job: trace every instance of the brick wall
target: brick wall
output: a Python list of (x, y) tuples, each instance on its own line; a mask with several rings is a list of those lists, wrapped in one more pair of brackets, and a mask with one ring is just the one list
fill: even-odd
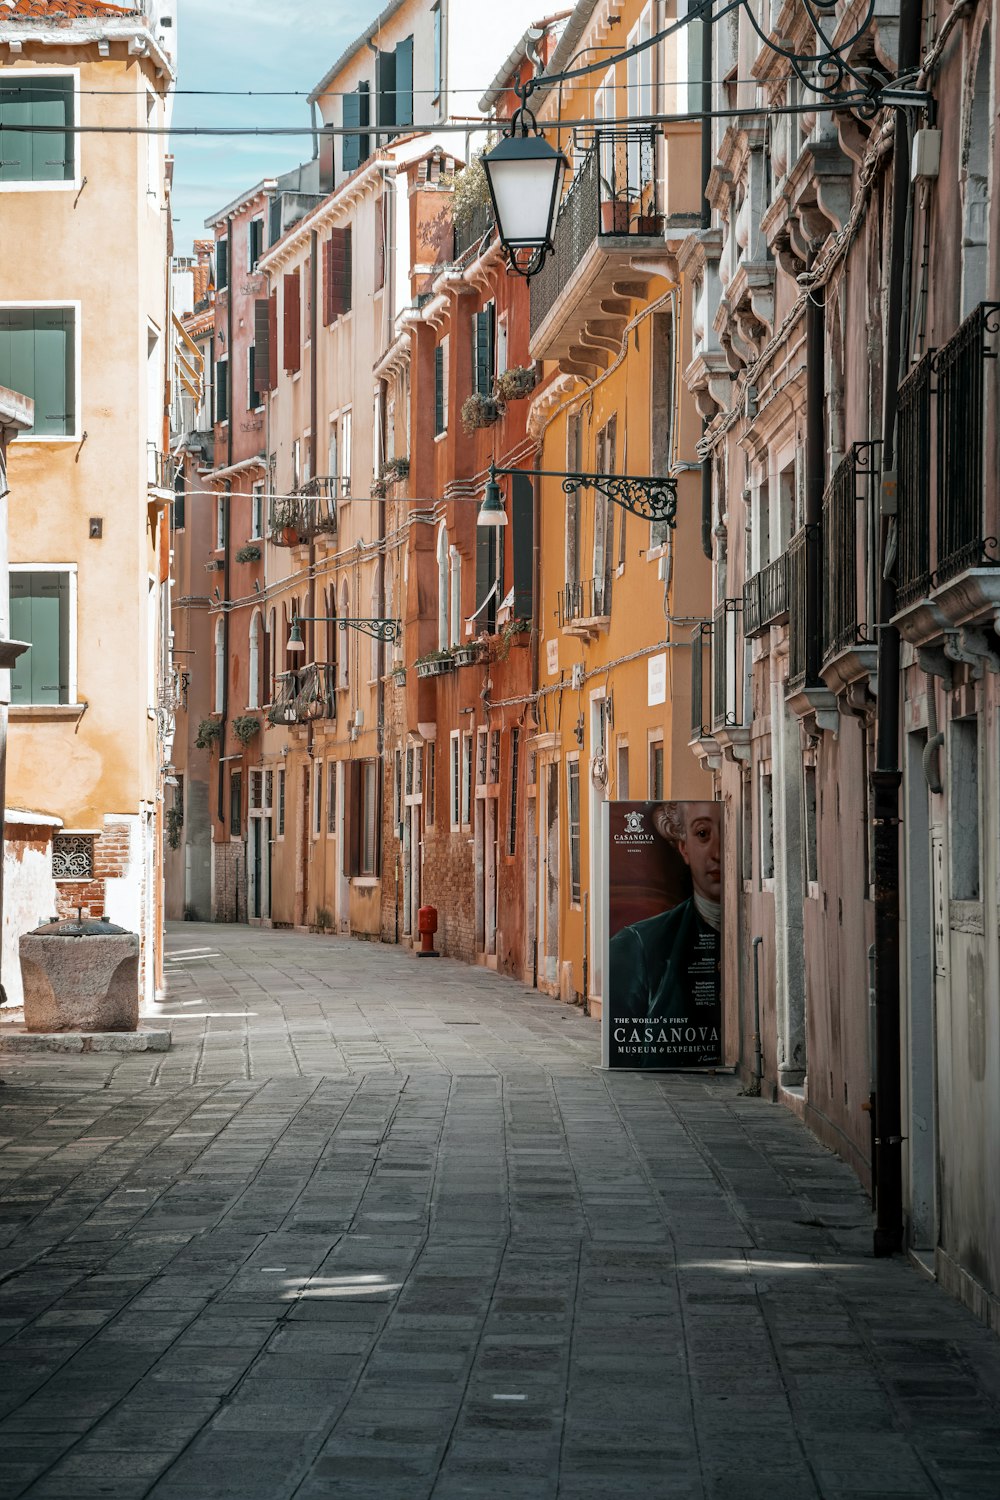
[(247, 891), (245, 845), (243, 840), (232, 840), (213, 844), (212, 920), (220, 922), (245, 922), (247, 918)]
[(131, 851), (131, 831), (128, 824), (108, 824), (104, 831), (94, 839), (93, 879), (73, 881), (61, 880), (56, 883), (56, 911), (59, 918), (76, 917), (80, 908), (84, 918), (101, 918), (105, 913), (106, 879), (122, 878), (128, 873)]

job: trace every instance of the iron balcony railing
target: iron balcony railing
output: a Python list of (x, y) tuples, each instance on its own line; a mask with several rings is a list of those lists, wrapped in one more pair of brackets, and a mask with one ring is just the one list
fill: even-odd
[(899, 387), (898, 398), (897, 480), (898, 488), (898, 606), (904, 609), (926, 595), (930, 586), (931, 559), (931, 369), (933, 356), (929, 353), (914, 368)]
[(712, 622), (705, 620), (699, 622), (692, 631), (691, 664), (691, 739), (707, 738), (711, 732), (706, 711), (706, 686), (711, 677)]
[(344, 480), (335, 476), (317, 476), (298, 487), (292, 495), (272, 498), (269, 509), (269, 532), (271, 541), (277, 545), (290, 546), (306, 544), (320, 534), (336, 535), (338, 526), (337, 515), (337, 500), (342, 497)]
[(727, 598), (718, 605), (714, 612), (711, 632), (712, 636), (712, 729), (744, 725), (746, 651), (742, 623), (742, 599)]
[(591, 244), (598, 238), (662, 237), (664, 220), (655, 170), (656, 130), (649, 128), (610, 127), (598, 130), (562, 202), (554, 234), (554, 252), (530, 284), (530, 328), (534, 334), (578, 268)]
[(610, 580), (603, 576), (567, 583), (565, 588), (558, 593), (558, 619), (561, 628), (578, 621), (606, 618), (610, 613)]
[[(877, 476), (876, 456), (879, 444), (868, 442), (854, 444), (833, 475), (823, 500), (823, 622), (822, 649), (824, 658), (832, 657), (858, 644), (872, 642), (871, 628), (875, 615), (876, 602), (872, 539), (877, 535), (877, 514), (870, 482), (865, 495), (858, 494), (860, 484)], [(859, 506), (866, 502), (868, 508), (863, 514), (863, 526), (858, 525)]]
[(937, 380), (937, 564), (934, 581), (941, 583), (968, 568), (996, 560), (997, 537), (986, 535), (984, 469), (986, 425), (986, 359), (997, 359), (1000, 330), (1000, 303), (982, 303), (965, 319), (952, 339), (933, 356), (933, 372)]
[(803, 526), (792, 539), (788, 548), (789, 628), (789, 661), (788, 690), (794, 692), (806, 687), (822, 686), (819, 671), (821, 656), (820, 632), (822, 617), (822, 527), (814, 523)]
[(147, 485), (154, 488), (173, 491), (182, 462), (172, 454), (159, 451), (151, 442), (147, 447)]
[(454, 258), (457, 262), (474, 247), (482, 245), (488, 235), (492, 238), (491, 232), (494, 226), (494, 215), (491, 203), (477, 205), (463, 223), (454, 227)]
[(301, 723), (336, 718), (335, 676), (337, 671), (333, 664), (313, 663), (300, 670), (281, 674), (277, 677), (274, 698), (267, 711), (267, 717), (272, 725)]
[(745, 637), (750, 638), (761, 634), (772, 625), (787, 619), (788, 607), (788, 583), (787, 554), (782, 553), (752, 576), (743, 587), (743, 626)]

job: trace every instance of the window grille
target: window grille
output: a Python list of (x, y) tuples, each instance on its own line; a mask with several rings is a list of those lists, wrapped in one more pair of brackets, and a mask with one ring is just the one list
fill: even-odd
[(94, 877), (94, 837), (89, 835), (71, 834), (55, 834), (53, 841), (52, 867), (54, 880), (88, 880)]

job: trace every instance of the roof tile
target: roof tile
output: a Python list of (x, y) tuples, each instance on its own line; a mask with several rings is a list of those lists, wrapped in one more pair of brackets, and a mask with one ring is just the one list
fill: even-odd
[(58, 21), (85, 18), (106, 18), (135, 16), (143, 13), (141, 8), (107, 3), (103, 0), (0, 0), (0, 22), (6, 15), (32, 20)]

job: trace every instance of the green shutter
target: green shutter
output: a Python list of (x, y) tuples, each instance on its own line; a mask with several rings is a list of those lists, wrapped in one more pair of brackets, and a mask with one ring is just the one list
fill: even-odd
[[(72, 77), (38, 77), (26, 78), (0, 89), (0, 182), (72, 180), (74, 161), (70, 130), (73, 123), (74, 87)], [(34, 133), (24, 127), (32, 126), (58, 127), (41, 133)]]
[[(359, 144), (359, 136), (345, 134), (342, 138), (342, 156), (343, 170), (345, 174), (354, 171), (360, 163)], [(360, 124), (360, 94), (350, 93), (343, 96), (343, 125), (345, 129), (356, 129)]]
[(514, 597), (513, 610), (515, 618), (529, 620), (533, 614), (534, 533), (534, 493), (531, 479), (525, 474), (515, 473), (511, 479), (512, 536)]
[(413, 122), (413, 48), (414, 40), (412, 35), (403, 40), (397, 45), (395, 53), (395, 123), (398, 128), (411, 126)]
[(438, 344), (435, 348), (434, 355), (434, 391), (435, 413), (435, 435), (439, 434), (444, 431), (444, 353), (442, 344)]
[(10, 591), (12, 639), (31, 641), (31, 649), (19, 658), (12, 671), (12, 703), (56, 704), (69, 702), (69, 577), (65, 573), (17, 571), (11, 574)]
[(497, 591), (493, 589), (497, 579), (496, 563), (497, 553), (497, 538), (500, 528), (478, 527), (476, 537), (476, 629), (492, 633), (495, 628), (497, 605)]
[(215, 397), (216, 403), (215, 422), (223, 422), (229, 419), (229, 393), (228, 376), (229, 366), (228, 361), (218, 360), (215, 364)]
[(222, 238), (216, 242), (216, 289), (223, 289), (229, 286), (229, 248), (228, 239)]
[(485, 309), (475, 314), (476, 344), (475, 389), (478, 394), (485, 397), (492, 396), (495, 357), (494, 352), (494, 306), (491, 302)]
[(395, 52), (378, 51), (376, 62), (377, 112), (377, 124), (380, 135), (386, 133), (384, 128), (388, 127), (388, 133), (393, 134), (396, 123), (396, 87), (397, 73)]
[(32, 399), (35, 404), (33, 432), (39, 435), (64, 435), (73, 433), (75, 425), (75, 374), (73, 333), (74, 315), (70, 309), (20, 309), (0, 311), (0, 382)]
[(31, 103), (27, 90), (22, 87), (7, 86), (0, 90), (0, 182), (32, 181), (33, 137), (25, 130), (20, 128), (30, 123)]

